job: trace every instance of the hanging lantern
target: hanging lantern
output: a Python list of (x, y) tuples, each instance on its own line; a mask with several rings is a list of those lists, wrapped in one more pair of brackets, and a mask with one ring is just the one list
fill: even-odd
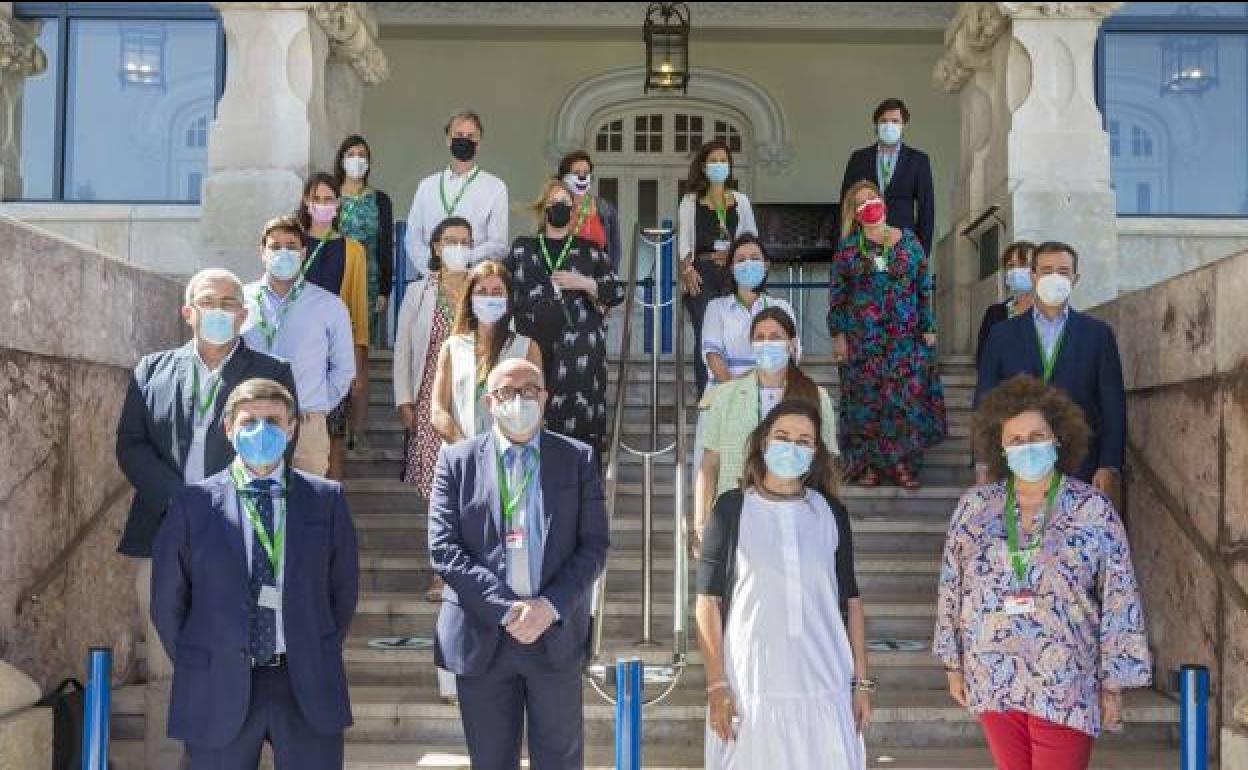
[(689, 57), (688, 52), (690, 30), (689, 9), (685, 3), (651, 3), (647, 9), (643, 30), (643, 36), (646, 46), (646, 77), (644, 92), (648, 94), (651, 90), (686, 93), (689, 79)]
[[(1197, 94), (1206, 92), (1218, 85), (1218, 40), (1215, 34), (1173, 34), (1164, 35), (1161, 45), (1161, 94)], [(1201, 6), (1183, 5), (1176, 11), (1176, 15), (1191, 17), (1196, 16), (1205, 17), (1216, 15), (1216, 11)]]

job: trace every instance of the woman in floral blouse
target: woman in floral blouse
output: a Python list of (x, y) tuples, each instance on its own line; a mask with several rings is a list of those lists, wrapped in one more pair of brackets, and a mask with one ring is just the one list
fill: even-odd
[(828, 322), (833, 344), (833, 360), (842, 365), (840, 415), (845, 440), (843, 447), (847, 476), (864, 486), (877, 486), (885, 475), (906, 489), (916, 489), (923, 450), (945, 438), (945, 411), (942, 387), (936, 375), (935, 357), (936, 333), (928, 259), (913, 231), (888, 226), (885, 202), (873, 182), (863, 180), (851, 186), (841, 201), (842, 236), (831, 267)]
[(1021, 374), (989, 393), (973, 417), (972, 432), (978, 457), (988, 458), (996, 482), (971, 489), (961, 500), (950, 524), (940, 581), (934, 652), (945, 664), (951, 696), (979, 716), (998, 769), (1085, 770), (1095, 738), (1102, 729), (1121, 729), (1122, 690), (1150, 685), (1151, 664), (1139, 594), (1123, 524), (1108, 497), (1072, 477), (1086, 452), (1089, 430), (1080, 409), (1061, 391)]

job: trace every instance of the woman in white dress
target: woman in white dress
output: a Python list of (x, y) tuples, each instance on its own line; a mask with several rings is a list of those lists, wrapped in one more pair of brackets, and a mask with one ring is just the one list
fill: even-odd
[(773, 408), (749, 439), (741, 487), (719, 497), (705, 531), (698, 572), (697, 625), (708, 685), (708, 714), (705, 747), (705, 767), (718, 770), (863, 770), (866, 765), (862, 732), (871, 719), (870, 695), (876, 684), (866, 676), (865, 617), (855, 578), (848, 513), (836, 497), (837, 481), (832, 457), (822, 441), (819, 410), (804, 401), (785, 401)]

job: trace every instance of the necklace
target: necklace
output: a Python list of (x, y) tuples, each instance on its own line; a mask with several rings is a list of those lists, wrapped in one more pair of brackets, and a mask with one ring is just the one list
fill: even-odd
[(805, 493), (804, 489), (800, 492), (793, 494), (785, 494), (776, 492), (767, 487), (765, 483), (760, 481), (758, 487), (760, 491), (764, 493), (765, 497), (772, 498), (782, 501), (789, 500), (795, 500), (803, 498)]

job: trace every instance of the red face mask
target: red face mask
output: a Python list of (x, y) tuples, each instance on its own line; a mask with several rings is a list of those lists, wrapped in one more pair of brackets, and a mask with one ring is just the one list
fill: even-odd
[(877, 225), (884, 221), (886, 214), (886, 207), (883, 201), (877, 198), (873, 198), (865, 202), (858, 207), (855, 212), (858, 219), (862, 224), (870, 226)]

